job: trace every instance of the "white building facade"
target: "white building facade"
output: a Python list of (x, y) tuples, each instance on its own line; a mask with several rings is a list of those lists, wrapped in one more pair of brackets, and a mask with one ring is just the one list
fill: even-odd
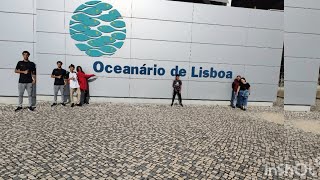
[[(201, 101), (228, 101), (231, 96), (231, 84), (237, 75), (243, 75), (253, 87), (249, 102), (264, 102), (271, 103), (276, 100), (283, 45), (283, 12), (229, 7), (159, 0), (102, 0), (98, 2), (87, 0), (13, 0), (3, 2), (0, 8), (0, 19), (2, 26), (0, 36), (0, 46), (2, 50), (2, 59), (0, 63), (0, 72), (1, 82), (7, 86), (0, 89), (0, 97), (17, 96), (18, 75), (13, 72), (16, 64), (21, 58), (21, 52), (26, 49), (32, 53), (31, 60), (37, 64), (37, 96), (53, 96), (53, 81), (50, 77), (52, 71), (56, 66), (56, 61), (62, 61), (66, 69), (71, 64), (82, 67), (86, 73), (93, 73), (97, 75), (97, 79), (90, 83), (91, 96), (105, 98), (140, 99), (169, 99), (172, 95), (172, 81), (177, 71), (182, 75), (183, 87), (182, 95), (184, 99)], [(74, 37), (78, 32), (70, 31), (70, 22), (73, 29), (78, 22), (73, 22), (76, 14), (85, 14), (93, 19), (84, 19), (99, 23), (99, 26), (113, 26), (105, 19), (110, 16), (101, 17), (100, 12), (87, 10), (101, 3), (107, 3), (113, 7), (107, 13), (114, 9), (122, 15), (116, 21), (125, 21), (125, 27), (120, 23), (114, 25), (118, 34), (104, 34), (113, 40), (113, 47), (100, 47), (94, 46), (93, 56), (88, 55), (90, 51), (81, 50), (75, 45), (80, 43), (90, 45), (90, 41), (100, 38), (93, 35), (88, 37), (81, 35)], [(123, 41), (121, 48), (114, 48), (116, 42)], [(139, 71), (123, 71), (129, 68), (139, 68)], [(75, 13), (76, 9), (87, 2), (87, 7), (82, 7)], [(92, 24), (91, 30), (98, 30)], [(107, 53), (101, 56), (102, 49)], [(142, 71), (145, 67), (147, 72)], [(83, 38), (88, 38), (85, 42)]]

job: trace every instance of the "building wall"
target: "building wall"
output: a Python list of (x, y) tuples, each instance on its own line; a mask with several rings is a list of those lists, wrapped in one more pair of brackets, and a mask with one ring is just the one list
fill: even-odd
[[(75, 43), (69, 35), (69, 22), (74, 10), (86, 0), (76, 0), (72, 1), (64, 0), (37, 0), (36, 7), (37, 20), (36, 25), (36, 44), (35, 51), (38, 70), (38, 95), (51, 95), (53, 82), (50, 75), (58, 60), (63, 61), (66, 67), (70, 64), (81, 65), (87, 73), (95, 73), (99, 78), (90, 83), (91, 96), (116, 97), (151, 98), (170, 98), (172, 91), (172, 77), (168, 71), (177, 65), (186, 69), (188, 73), (186, 77), (182, 77), (183, 83), (183, 98), (188, 99), (215, 100), (229, 100), (231, 93), (231, 85), (232, 79), (206, 78), (195, 78), (190, 76), (192, 66), (199, 68), (208, 69), (212, 67), (217, 70), (232, 71), (234, 77), (238, 74), (245, 76), (252, 85), (252, 92), (251, 101), (262, 101), (273, 102), (276, 98), (283, 43), (283, 12), (268, 11), (178, 2), (159, 0), (128, 0), (118, 1), (114, 0), (104, 1), (111, 4), (121, 12), (127, 25), (127, 38), (123, 47), (112, 57), (93, 58), (86, 55), (75, 47)], [(100, 61), (106, 64), (116, 65), (151, 66), (155, 64), (159, 67), (164, 67), (167, 71), (166, 76), (150, 76), (98, 73), (94, 72), (92, 66), (95, 61)], [(13, 90), (16, 85), (16, 79), (11, 79), (9, 88), (0, 93), (2, 95), (16, 94)], [(19, 57), (9, 57), (5, 62), (14, 61), (8, 67), (10, 72)]]
[(34, 26), (36, 18), (35, 4), (35, 0), (9, 0), (11, 1), (2, 2), (0, 8), (0, 22), (1, 26), (0, 35), (0, 47), (1, 51), (0, 70), (0, 81), (2, 85), (2, 88), (0, 88), (0, 96), (17, 96), (18, 92), (18, 78), (19, 76), (14, 73), (15, 66), (19, 60), (22, 60), (22, 51), (27, 50), (32, 54), (30, 58), (34, 60), (35, 50), (35, 26)]
[(318, 19), (320, 16), (320, 1), (316, 0), (308, 0), (304, 1), (300, 0), (285, 0), (285, 24), (284, 28), (285, 32), (284, 38), (285, 42), (285, 105), (314, 105), (316, 98), (317, 83), (319, 74), (320, 54), (319, 48), (320, 40), (320, 23)]

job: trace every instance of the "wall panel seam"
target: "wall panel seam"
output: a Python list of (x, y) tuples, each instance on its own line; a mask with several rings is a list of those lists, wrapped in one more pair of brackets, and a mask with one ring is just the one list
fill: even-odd
[(317, 79), (316, 81), (309, 81), (295, 80), (287, 80), (289, 79), (286, 80), (285, 78), (284, 82), (297, 82), (301, 83), (299, 82), (303, 83), (307, 82), (305, 83), (318, 83)]
[[(130, 29), (131, 27), (130, 37), (132, 37), (132, 34), (133, 30), (132, 32), (133, 26), (132, 20), (133, 8), (133, 0), (129, 1), (131, 2), (131, 8), (130, 12), (131, 12), (130, 16), (131, 20)], [(129, 75), (129, 82), (128, 87), (129, 85), (128, 89), (129, 87), (128, 92), (128, 96), (131, 97), (131, 81), (130, 83), (131, 79), (131, 75)], [(132, 57), (132, 39), (130, 39), (130, 63), (131, 65)]]
[(0, 11), (0, 15), (1, 13), (8, 14), (13, 14), (26, 15), (37, 15), (34, 13), (21, 12), (17, 12), (5, 11)]
[[(318, 8), (302, 7), (296, 6), (284, 6), (284, 8), (291, 8), (297, 9), (310, 10), (319, 10), (320, 12), (320, 7)], [(284, 10), (285, 13), (285, 9)]]
[(291, 58), (304, 59), (316, 60), (320, 60), (320, 57), (307, 57), (299, 56), (301, 57), (297, 56), (290, 56), (286, 55), (288, 56), (284, 55), (284, 58)]
[[(134, 58), (118, 57), (114, 56), (111, 58), (116, 59), (122, 59), (129, 60), (131, 59), (145, 61), (158, 61), (171, 62), (184, 63), (188, 63), (190, 62), (192, 65), (192, 63), (197, 64), (201, 63), (205, 64), (220, 65), (229, 65), (242, 66), (246, 65), (248, 66), (252, 66), (257, 67), (255, 66), (262, 67), (272, 67), (279, 68), (280, 66), (263, 65), (251, 64), (240, 64), (222, 63), (214, 63), (207, 61), (193, 61), (193, 62), (189, 61), (183, 61), (173, 60), (155, 59), (150, 59)], [(67, 54), (49, 53), (41, 53), (37, 52), (37, 54), (44, 55), (62, 55), (80, 57), (86, 57), (86, 55), (77, 55)]]
[[(282, 51), (282, 46), (281, 47), (276, 47), (258, 46), (252, 46), (231, 44), (224, 44), (214, 43), (198, 42), (180, 41), (175, 41), (165, 40), (155, 39), (137, 38), (133, 38), (131, 37), (126, 39), (131, 40), (139, 40), (148, 41), (165, 42), (169, 42), (185, 44), (190, 44), (188, 43), (197, 44), (206, 45), (221, 46), (225, 46), (242, 47), (246, 47), (259, 48), (274, 49), (281, 49)], [(40, 31), (36, 31), (39, 33), (56, 34), (64, 35), (68, 35), (70, 33), (60, 32), (56, 32)]]
[[(172, 81), (172, 78), (163, 78), (159, 79), (147, 78), (140, 77), (142, 78), (130, 77), (119, 77), (101, 76), (97, 76), (98, 78), (107, 79), (116, 79), (133, 80), (143, 80), (160, 81)], [(226, 81), (226, 82), (214, 80), (197, 80), (187, 79), (183, 79), (183, 77), (182, 76), (182, 81), (194, 82), (207, 83), (212, 83), (225, 84), (229, 84), (232, 82)], [(261, 85), (274, 86), (278, 86), (278, 84), (269, 83), (255, 82), (249, 82), (250, 84), (255, 85)], [(38, 76), (49, 76), (52, 74), (38, 74)], [(209, 79), (211, 78), (206, 78)]]
[(0, 38), (0, 42), (6, 42), (19, 43), (28, 43), (33, 44), (37, 42), (27, 41), (23, 41), (9, 40), (1, 40)]
[[(138, 17), (130, 16), (132, 17), (124, 16), (122, 17), (127, 18), (142, 20), (146, 20), (163, 21), (168, 22), (185, 23), (192, 23), (202, 25), (209, 25), (220, 26), (244, 28), (255, 29), (261, 29), (275, 31), (283, 31), (283, 29), (269, 28), (262, 27), (250, 26), (240, 26), (228, 24), (224, 24), (210, 23), (205, 23), (190, 21), (178, 21), (166, 19), (162, 19), (146, 18)], [(63, 12), (72, 14), (73, 12), (62, 11), (48, 10), (46, 11), (59, 12)], [(38, 10), (45, 11), (44, 9), (36, 9)]]
[(284, 31), (284, 33), (291, 34), (295, 34), (308, 35), (316, 35), (320, 37), (320, 33), (305, 32), (300, 32), (290, 31)]

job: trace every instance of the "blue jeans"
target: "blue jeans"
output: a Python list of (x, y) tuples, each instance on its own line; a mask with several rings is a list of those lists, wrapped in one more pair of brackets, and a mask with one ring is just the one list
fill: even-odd
[(249, 94), (248, 90), (240, 90), (238, 96), (240, 99), (240, 105), (239, 103), (240, 107), (242, 107), (247, 108), (248, 98), (248, 92)]
[(233, 91), (232, 92), (231, 102), (230, 100), (231, 104), (231, 106), (236, 107), (236, 106), (238, 103), (239, 105), (238, 100), (237, 92)]

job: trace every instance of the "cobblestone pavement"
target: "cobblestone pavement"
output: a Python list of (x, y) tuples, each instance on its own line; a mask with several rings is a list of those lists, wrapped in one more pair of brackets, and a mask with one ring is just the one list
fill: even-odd
[(320, 112), (320, 99), (317, 99), (315, 104), (311, 109), (312, 111), (316, 111)]
[[(320, 107), (320, 102), (319, 99), (316, 103), (316, 106), (312, 107), (312, 112), (307, 113), (301, 112), (284, 112), (285, 120), (285, 124), (284, 122), (285, 127), (286, 133), (285, 133), (288, 138), (286, 138), (286, 144), (289, 144), (291, 146), (287, 146), (286, 149), (288, 156), (285, 158), (289, 159), (287, 163), (290, 164), (295, 164), (299, 163), (306, 164), (314, 169), (317, 169), (318, 174), (316, 179), (320, 179), (320, 172), (319, 168), (320, 162)], [(318, 166), (315, 165), (315, 161), (318, 161)]]
[(309, 175), (300, 177), (295, 174), (287, 177), (274, 173), (266, 175), (266, 167), (277, 167), (282, 164), (287, 163), (293, 164), (299, 161), (309, 161), (313, 158), (320, 156), (320, 137), (314, 134), (303, 132), (282, 124), (268, 122), (256, 116), (250, 115), (265, 112), (278, 114), (283, 112), (281, 107), (267, 108), (251, 108), (246, 112), (228, 107), (208, 106), (187, 106), (183, 108), (177, 106), (155, 105), (105, 104), (92, 104), (88, 106), (75, 108), (59, 106), (51, 109), (48, 103), (38, 105), (36, 112), (29, 112), (25, 110), (17, 113), (13, 112), (14, 107), (0, 106), (0, 179), (268, 179), (276, 179), (301, 178), (310, 179), (314, 178)]

